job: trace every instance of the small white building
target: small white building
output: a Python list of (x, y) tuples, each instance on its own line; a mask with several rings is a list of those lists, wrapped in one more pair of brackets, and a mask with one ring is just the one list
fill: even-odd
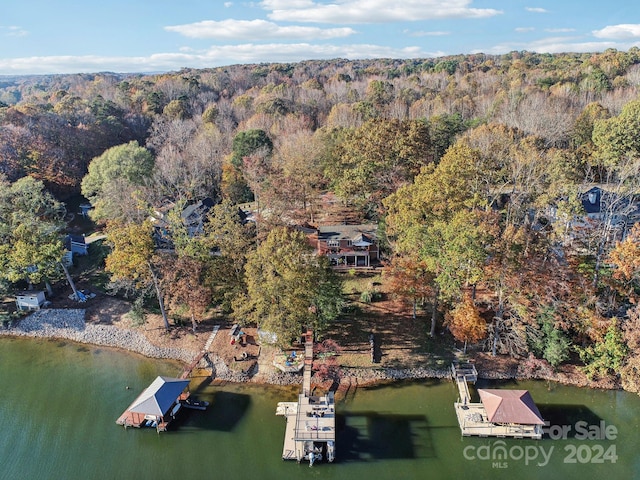
[(45, 295), (44, 291), (25, 291), (23, 292), (19, 292), (16, 297), (16, 305), (19, 310), (23, 311), (38, 310), (43, 307), (46, 301)]

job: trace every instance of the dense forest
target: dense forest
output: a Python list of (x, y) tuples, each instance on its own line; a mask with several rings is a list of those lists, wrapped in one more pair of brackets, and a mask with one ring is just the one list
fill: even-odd
[[(0, 279), (5, 290), (22, 282), (43, 283), (62, 277), (57, 264), (64, 250), (60, 239), (64, 201), (81, 194), (93, 204), (92, 217), (107, 233), (111, 249), (105, 263), (114, 287), (130, 294), (139, 313), (144, 296), (156, 295), (162, 308), (185, 315), (195, 324), (212, 304), (244, 321), (252, 321), (286, 337), (309, 323), (320, 331), (342, 313), (339, 280), (322, 258), (308, 256), (305, 236), (293, 227), (319, 225), (328, 192), (338, 200), (350, 222), (377, 222), (384, 247), (385, 276), (398, 297), (431, 313), (430, 336), (446, 328), (460, 342), (483, 345), (491, 353), (527, 357), (551, 369), (567, 361), (581, 361), (592, 378), (618, 377), (627, 390), (640, 390), (640, 152), (640, 49), (612, 50), (594, 54), (540, 54), (521, 51), (499, 56), (481, 54), (416, 60), (308, 61), (290, 64), (241, 65), (154, 75), (90, 74), (0, 78)], [(185, 206), (207, 199), (214, 200), (206, 224), (195, 236), (179, 217)], [(238, 206), (250, 204), (256, 222), (247, 222)], [(172, 247), (158, 250), (158, 230)]]

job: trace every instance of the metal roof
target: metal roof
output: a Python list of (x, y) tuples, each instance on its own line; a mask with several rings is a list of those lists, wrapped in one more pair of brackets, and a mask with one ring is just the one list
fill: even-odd
[(182, 379), (159, 376), (135, 399), (127, 411), (148, 415), (164, 416), (169, 410), (186, 387), (189, 385), (190, 381)]
[(488, 389), (478, 389), (481, 401), (486, 409), (489, 421), (496, 423), (513, 423), (529, 425), (544, 425), (544, 421), (528, 390), (510, 390)]

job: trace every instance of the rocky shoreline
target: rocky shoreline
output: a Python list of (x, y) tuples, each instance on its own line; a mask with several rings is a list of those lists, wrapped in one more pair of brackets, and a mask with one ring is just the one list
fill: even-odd
[(10, 336), (65, 339), (81, 343), (119, 348), (153, 358), (178, 360), (186, 363), (191, 361), (195, 356), (196, 352), (178, 348), (166, 348), (152, 345), (142, 333), (109, 325), (89, 324), (85, 323), (85, 309), (47, 309), (37, 311), (19, 320), (16, 324), (9, 328), (0, 330), (1, 335)]
[[(0, 330), (0, 335), (24, 337), (65, 339), (80, 343), (117, 348), (136, 353), (152, 358), (176, 360), (188, 365), (199, 352), (181, 348), (160, 347), (153, 344), (140, 332), (111, 325), (91, 324), (85, 323), (85, 309), (47, 309), (34, 312), (18, 321), (13, 326)], [(341, 382), (355, 383), (363, 385), (395, 381), (425, 379), (444, 379), (450, 377), (450, 370), (446, 368), (417, 367), (404, 369), (392, 368), (345, 368), (341, 370)], [(213, 368), (214, 376), (217, 380), (242, 383), (247, 382), (285, 386), (290, 385), (300, 385), (303, 379), (300, 375), (283, 373), (278, 371), (258, 372), (254, 374), (233, 371), (216, 354), (210, 354), (208, 367)], [(583, 387), (602, 388), (620, 388), (614, 385), (595, 385), (587, 380), (583, 375), (569, 375), (544, 369), (526, 370), (520, 366), (512, 371), (498, 371), (482, 368), (478, 368), (479, 378), (496, 379), (543, 380)]]

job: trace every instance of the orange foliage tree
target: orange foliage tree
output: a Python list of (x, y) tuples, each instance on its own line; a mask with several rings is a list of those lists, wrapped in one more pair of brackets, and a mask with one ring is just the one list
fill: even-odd
[(487, 331), (486, 321), (481, 316), (470, 294), (467, 294), (457, 306), (450, 312), (446, 315), (446, 324), (456, 340), (464, 342), (464, 353), (466, 353), (467, 342), (475, 343), (486, 337)]
[(426, 298), (433, 295), (433, 289), (431, 286), (434, 276), (429, 271), (425, 263), (411, 256), (394, 256), (388, 269), (385, 273), (389, 276), (389, 287), (391, 292), (398, 297), (411, 302), (412, 308), (412, 315), (415, 320), (417, 308), (418, 303), (424, 303)]
[(618, 291), (632, 298), (635, 296), (634, 289), (640, 286), (640, 223), (633, 226), (625, 240), (617, 243), (610, 253), (608, 258), (608, 262), (616, 267), (611, 277), (617, 282)]

